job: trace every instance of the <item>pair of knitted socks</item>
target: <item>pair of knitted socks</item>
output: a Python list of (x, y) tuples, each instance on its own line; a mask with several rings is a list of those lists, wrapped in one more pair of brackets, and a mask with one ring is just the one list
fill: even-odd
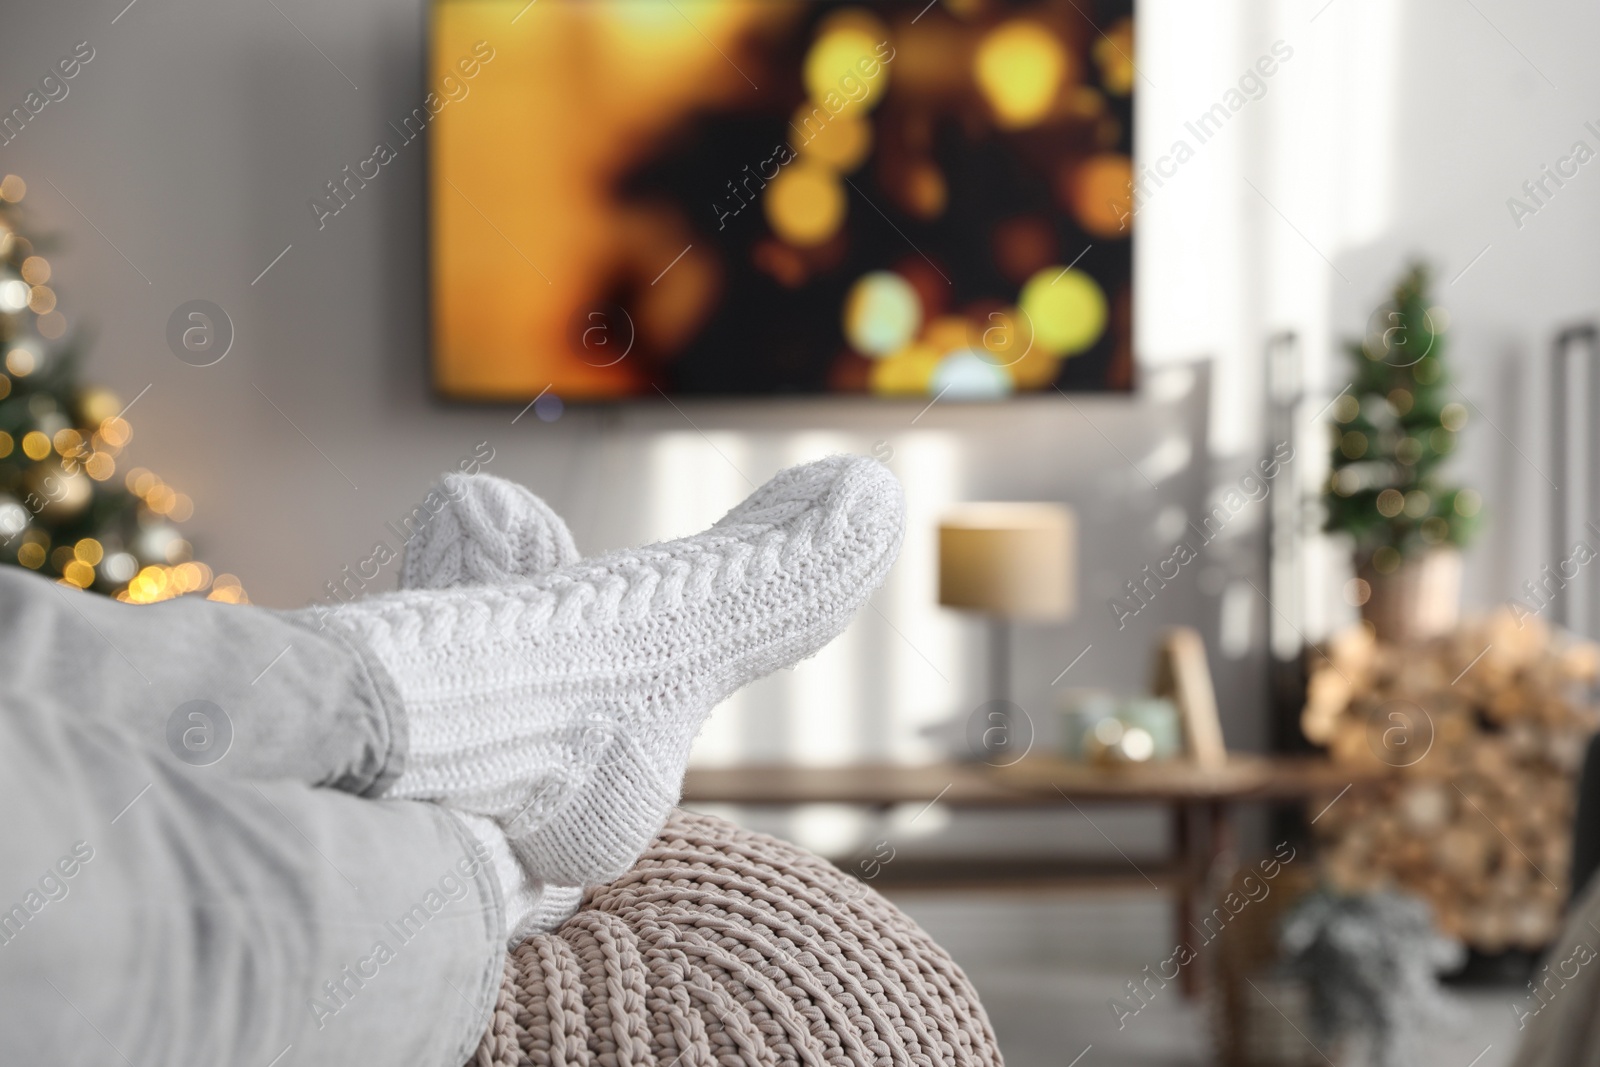
[(389, 674), (407, 718), (410, 745), (406, 764), (388, 796), (439, 802), (459, 813), (495, 856), (512, 939), (559, 924), (575, 905), (582, 886), (608, 882), (626, 871), (659, 830), (679, 796), (692, 740), (713, 707), (743, 685), (813, 654), (840, 632), (884, 577), (897, 552), (904, 527), (900, 486), (881, 464), (861, 457), (837, 456), (783, 471), (705, 532), (680, 540), (581, 561), (564, 523), (530, 491), (488, 475), (449, 475), (444, 484), (447, 505), (407, 547), (400, 592), (349, 603), (328, 620), (369, 651)]

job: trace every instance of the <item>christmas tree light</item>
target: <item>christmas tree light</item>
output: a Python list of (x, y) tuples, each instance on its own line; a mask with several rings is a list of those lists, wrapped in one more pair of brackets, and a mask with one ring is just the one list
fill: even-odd
[(20, 177), (8, 174), (0, 182), (0, 418), (0, 561), (38, 571), (68, 586), (102, 593), (127, 602), (148, 603), (196, 593), (231, 604), (249, 602), (239, 580), (193, 559), (193, 548), (177, 527), (193, 513), (193, 500), (145, 469), (136, 466), (117, 479), (118, 461), (134, 435), (120, 400), (108, 390), (82, 385), (78, 366), (85, 348), (81, 331), (70, 330), (51, 284), (52, 268), (41, 247), (23, 233), (20, 224), (26, 185)]

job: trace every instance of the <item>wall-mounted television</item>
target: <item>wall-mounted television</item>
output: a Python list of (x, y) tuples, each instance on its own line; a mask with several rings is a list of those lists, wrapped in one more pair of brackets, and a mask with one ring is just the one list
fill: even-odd
[(1131, 322), (1134, 46), (1131, 0), (434, 0), (427, 97), (411, 121), (429, 131), (432, 369), (437, 392), (454, 400), (525, 401), (547, 392), (570, 402), (666, 396), (846, 395), (987, 400), (1040, 392), (1131, 388)]

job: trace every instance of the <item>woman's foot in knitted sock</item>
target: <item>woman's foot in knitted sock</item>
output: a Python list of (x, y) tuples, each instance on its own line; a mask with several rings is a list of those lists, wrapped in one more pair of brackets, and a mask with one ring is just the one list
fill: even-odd
[(443, 501), (430, 520), (419, 527), (405, 546), (399, 579), (400, 589), (441, 589), (470, 584), (485, 585), (516, 581), (576, 563), (580, 557), (567, 525), (544, 501), (523, 486), (488, 474), (450, 473), (430, 492), (419, 510), (433, 511), (430, 501)]
[(441, 800), (456, 808), (494, 817), (506, 829), (522, 866), (557, 884), (580, 885), (609, 880), (623, 873), (658, 830), (678, 796), (692, 740), (710, 709), (745, 683), (813, 654), (836, 635), (883, 579), (898, 550), (904, 522), (900, 487), (880, 463), (842, 455), (782, 473), (708, 531), (693, 537), (571, 565), (517, 584), (399, 593), (349, 604), (338, 618), (389, 670), (408, 716), (412, 752), (390, 796)]
[[(531, 491), (506, 480), (484, 474), (451, 473), (429, 493), (420, 508), (432, 513), (432, 519), (419, 527), (406, 545), (399, 578), (400, 589), (444, 589), (462, 585), (519, 581), (578, 561), (579, 556), (570, 533), (562, 519)], [(486, 850), (503, 895), (508, 941), (514, 945), (532, 934), (556, 929), (579, 908), (583, 888), (547, 885), (536, 872), (525, 869), (515, 855), (503, 828), (491, 818), (454, 812)]]

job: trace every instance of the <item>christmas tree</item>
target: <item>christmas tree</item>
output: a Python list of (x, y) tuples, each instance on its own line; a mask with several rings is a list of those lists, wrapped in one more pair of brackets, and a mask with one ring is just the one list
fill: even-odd
[(1417, 263), (1402, 277), (1390, 301), (1374, 312), (1363, 340), (1345, 343), (1354, 368), (1354, 381), (1333, 403), (1331, 476), (1324, 496), (1327, 531), (1349, 533), (1354, 541), (1357, 568), (1392, 574), (1405, 558), (1417, 556), (1434, 546), (1466, 544), (1476, 527), (1482, 499), (1475, 491), (1442, 484), (1439, 469), (1455, 448), (1468, 417), (1466, 405), (1452, 399), (1443, 359), (1447, 314), (1430, 300), (1428, 268)]
[(51, 284), (52, 269), (40, 246), (23, 234), (20, 223), (26, 186), (20, 176), (6, 175), (0, 182), (0, 434), (0, 562), (19, 565), (56, 578), (61, 583), (141, 604), (201, 592), (210, 599), (239, 603), (247, 599), (238, 579), (192, 559), (192, 547), (176, 526), (192, 514), (193, 501), (146, 469), (135, 467), (118, 476), (118, 460), (133, 436), (124, 405), (108, 390), (82, 386), (77, 376), (84, 347), (80, 331), (70, 331)]

